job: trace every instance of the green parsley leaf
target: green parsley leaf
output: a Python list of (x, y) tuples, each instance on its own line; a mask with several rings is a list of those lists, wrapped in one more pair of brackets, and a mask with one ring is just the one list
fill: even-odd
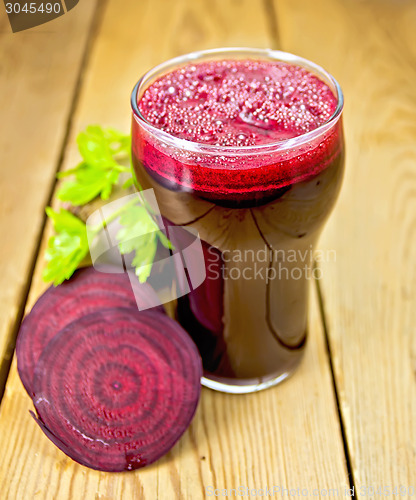
[(62, 209), (58, 213), (48, 206), (46, 212), (48, 216), (52, 221), (55, 230), (57, 234), (49, 239), (45, 256), (47, 263), (46, 267), (43, 272), (43, 279), (46, 281), (53, 281), (55, 286), (61, 283), (72, 275), (89, 251), (87, 238), (86, 225), (78, 218), (66, 210)]
[(158, 239), (154, 238), (149, 241), (145, 249), (141, 250), (136, 249), (134, 260), (133, 258), (132, 265), (136, 267), (135, 273), (139, 279), (139, 283), (145, 283), (149, 276), (151, 272), (152, 265), (156, 254), (157, 248), (157, 240)]
[(136, 274), (141, 282), (145, 282), (151, 271), (151, 266), (156, 255), (158, 240), (167, 248), (171, 248), (170, 242), (159, 228), (157, 224), (146, 207), (137, 204), (127, 208), (120, 216), (119, 223), (123, 226), (118, 232), (116, 236), (119, 243), (119, 249), (122, 254), (126, 254), (134, 252), (134, 257), (131, 264), (136, 268)]
[(151, 235), (159, 229), (157, 225), (144, 206), (140, 206), (135, 204), (123, 212), (120, 216), (119, 222), (123, 227), (118, 232), (116, 236), (119, 241), (119, 246), (123, 253), (128, 253), (134, 250), (134, 242), (136, 239), (140, 241), (145, 237)]
[(120, 174), (125, 171), (131, 174), (131, 169), (120, 163), (121, 157), (130, 158), (130, 136), (123, 134), (112, 129), (104, 129), (98, 126), (89, 126), (77, 136), (77, 143), (83, 161), (74, 168), (58, 174), (58, 178), (73, 176), (73, 180), (66, 181), (58, 191), (57, 196), (60, 200), (68, 202), (75, 206), (84, 205), (100, 195), (103, 200), (110, 198), (113, 187), (118, 183)]
[[(58, 178), (71, 177), (64, 182), (58, 191), (58, 198), (74, 206), (85, 205), (99, 196), (104, 200), (109, 199), (113, 188), (120, 180), (120, 174), (129, 173), (130, 177), (124, 180), (123, 189), (135, 185), (140, 192), (140, 186), (131, 168), (124, 165), (125, 160), (130, 160), (131, 141), (130, 136), (109, 128), (92, 125), (78, 135), (77, 142), (82, 159), (78, 165), (57, 175)], [(117, 234), (119, 249), (122, 254), (134, 253), (132, 263), (141, 282), (145, 282), (149, 276), (159, 242), (167, 248), (172, 249), (171, 243), (158, 226), (145, 200), (134, 200), (127, 203), (104, 221), (93, 231), (96, 235), (109, 223), (118, 217), (122, 227)], [(53, 224), (56, 234), (49, 239), (46, 254), (47, 265), (43, 273), (43, 280), (53, 281), (56, 286), (69, 278), (89, 252), (86, 224), (69, 211), (62, 209), (58, 212), (47, 206), (46, 212)]]
[(77, 138), (77, 142), (80, 153), (86, 163), (97, 168), (104, 168), (115, 165), (116, 163), (113, 158), (112, 150), (104, 131), (101, 127), (95, 126), (89, 126), (85, 131), (80, 133)]

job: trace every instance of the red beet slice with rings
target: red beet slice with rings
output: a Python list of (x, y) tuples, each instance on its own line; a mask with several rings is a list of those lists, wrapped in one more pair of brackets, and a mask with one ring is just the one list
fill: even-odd
[(195, 345), (185, 331), (173, 320), (157, 311), (141, 311), (125, 308), (100, 309), (69, 324), (51, 340), (44, 349), (35, 369), (33, 401), (37, 412), (35, 418), (45, 433), (61, 450), (78, 463), (101, 471), (119, 471), (136, 469), (152, 463), (166, 453), (176, 442), (188, 427), (197, 407), (201, 389), (202, 363)]
[[(33, 376), (36, 364), (44, 348), (57, 332), (74, 320), (102, 308), (119, 307), (147, 308), (160, 303), (153, 289), (148, 285), (137, 282), (134, 286), (134, 292), (127, 274), (104, 273), (97, 271), (92, 267), (88, 267), (75, 272), (71, 279), (56, 287), (51, 286), (39, 299), (23, 321), (17, 339), (16, 350), (18, 371), (23, 384), (29, 395), (33, 396)], [(163, 311), (162, 305), (159, 310)]]

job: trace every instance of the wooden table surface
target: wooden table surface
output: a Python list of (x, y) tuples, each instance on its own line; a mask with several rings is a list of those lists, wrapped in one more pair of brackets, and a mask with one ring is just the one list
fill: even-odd
[[(85, 0), (61, 18), (39, 27), (13, 35), (2, 7), (0, 14), (1, 175), (0, 180), (1, 239), (0, 252), (0, 382), (3, 393), (0, 418), (0, 499), (208, 499), (214, 488), (289, 488), (297, 492), (275, 491), (275, 498), (300, 495), (320, 497), (345, 496), (345, 489), (355, 486), (356, 498), (411, 497), (416, 494), (416, 35), (416, 2), (407, 0)], [(275, 47), (304, 56), (325, 67), (338, 79), (345, 93), (346, 173), (341, 196), (320, 241), (320, 248), (336, 250), (336, 262), (322, 263), (323, 277), (314, 288), (311, 307), (309, 344), (303, 364), (293, 377), (281, 385), (254, 395), (230, 396), (204, 389), (194, 422), (174, 449), (156, 464), (136, 472), (112, 474), (89, 470), (71, 461), (46, 438), (28, 413), (32, 406), (17, 375), (13, 349), (20, 320), (46, 286), (41, 279), (45, 243), (51, 230), (45, 222), (44, 207), (53, 201), (56, 171), (72, 165), (78, 160), (74, 138), (84, 126), (94, 123), (130, 130), (129, 94), (134, 83), (145, 70), (168, 58), (197, 49), (223, 46)]]

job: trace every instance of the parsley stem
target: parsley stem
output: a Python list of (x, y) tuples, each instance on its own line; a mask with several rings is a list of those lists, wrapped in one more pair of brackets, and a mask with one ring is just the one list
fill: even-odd
[(129, 172), (130, 174), (131, 170), (130, 167), (126, 167), (118, 164), (111, 167), (114, 170), (116, 170), (120, 172)]
[(100, 232), (101, 230), (118, 217), (128, 208), (134, 205), (138, 202), (138, 200), (135, 196), (133, 199), (123, 205), (118, 209), (116, 210), (111, 214), (101, 223), (91, 229), (90, 229), (92, 236), (94, 236)]

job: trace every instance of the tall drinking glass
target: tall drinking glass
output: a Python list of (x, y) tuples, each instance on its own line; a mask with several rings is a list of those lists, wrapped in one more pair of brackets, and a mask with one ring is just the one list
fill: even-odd
[[(313, 272), (313, 251), (324, 224), (334, 205), (342, 182), (344, 159), (344, 148), (341, 116), (343, 105), (342, 92), (336, 80), (319, 66), (302, 58), (280, 51), (238, 48), (201, 51), (173, 59), (153, 68), (139, 80), (132, 93), (132, 153), (135, 172), (141, 188), (153, 188), (166, 224), (193, 228), (199, 233), (205, 257), (206, 278), (202, 285), (176, 301), (172, 315), (187, 331), (198, 347), (204, 364), (203, 385), (226, 392), (239, 393), (253, 392), (275, 385), (290, 375), (298, 365), (304, 352), (307, 336), (308, 291)], [(223, 67), (233, 61), (280, 62), (307, 70), (327, 86), (336, 100), (332, 114), (317, 127), (294, 136), (281, 132), (279, 139), (254, 145), (214, 144), (205, 137), (199, 141), (175, 136), (163, 127), (163, 116), (158, 116), (158, 126), (145, 117), (138, 103), (148, 88), (164, 75), (182, 68), (186, 79), (188, 67), (197, 80), (221, 78), (212, 71), (198, 76), (198, 65), (210, 61), (224, 61)], [(263, 125), (248, 114), (241, 117), (248, 131)], [(200, 93), (198, 102), (193, 102), (196, 111), (211, 113), (205, 102), (204, 95)], [(218, 97), (219, 101), (232, 98), (232, 93)], [(179, 90), (173, 85), (167, 92), (174, 93)], [(269, 77), (263, 75), (266, 86)]]

